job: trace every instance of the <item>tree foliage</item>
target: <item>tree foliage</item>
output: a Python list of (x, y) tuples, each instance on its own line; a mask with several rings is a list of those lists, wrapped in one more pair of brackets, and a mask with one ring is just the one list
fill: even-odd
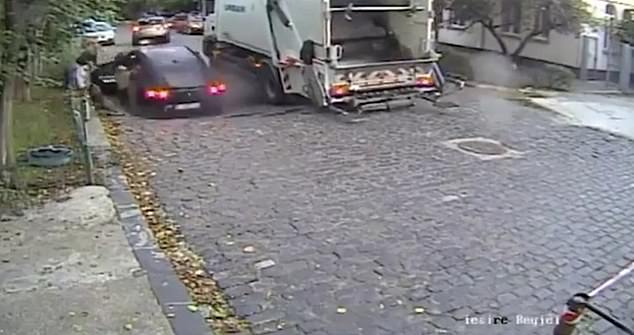
[(198, 1), (192, 0), (129, 0), (121, 4), (121, 11), (126, 17), (131, 19), (134, 18), (145, 11), (152, 10), (179, 11), (186, 11), (198, 9)]
[[(0, 79), (5, 79), (7, 75), (13, 75), (18, 74), (15, 67), (20, 50), (30, 50), (37, 49), (48, 57), (53, 57), (67, 46), (74, 37), (73, 25), (88, 17), (97, 16), (101, 18), (110, 20), (116, 17), (120, 4), (124, 0), (2, 0), (4, 4), (0, 8), (0, 16), (4, 18), (11, 14), (20, 20), (15, 20), (8, 26), (3, 23), (0, 27), (0, 44), (3, 50), (2, 75)], [(14, 13), (7, 13), (5, 9), (7, 4), (13, 5)]]
[[(515, 57), (519, 57), (529, 41), (541, 35), (546, 35), (552, 31), (563, 33), (578, 33), (582, 24), (589, 21), (591, 17), (588, 4), (583, 0), (440, 0), (446, 8), (451, 8), (455, 16), (469, 22), (469, 26), (480, 25), (490, 32), (499, 44), (501, 53)], [(518, 29), (513, 29), (512, 33), (520, 41), (514, 50), (510, 50), (508, 45), (503, 37), (505, 29), (511, 26), (516, 27), (517, 24)]]
[(36, 58), (49, 61), (54, 60), (58, 54), (64, 50), (74, 38), (72, 26), (87, 17), (98, 15), (105, 18), (114, 17), (122, 0), (0, 0), (0, 170), (6, 180), (6, 173), (16, 163), (12, 151), (12, 128), (13, 124), (12, 111), (16, 82), (34, 82), (37, 72), (33, 70)]

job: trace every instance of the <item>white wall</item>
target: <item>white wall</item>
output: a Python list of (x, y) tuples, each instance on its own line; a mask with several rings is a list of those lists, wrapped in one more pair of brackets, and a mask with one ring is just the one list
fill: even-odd
[[(537, 40), (528, 44), (522, 53), (524, 57), (575, 67), (579, 66), (581, 59), (581, 46), (580, 39), (575, 37), (552, 32), (548, 41)], [(490, 32), (480, 26), (476, 26), (467, 31), (454, 29), (441, 29), (438, 42), (492, 51), (501, 51), (498, 43)], [(503, 36), (506, 45), (510, 52), (516, 49), (520, 42), (518, 37)]]
[[(530, 42), (522, 52), (522, 56), (533, 59), (579, 68), (582, 60), (582, 40), (574, 34), (562, 34), (552, 31), (548, 39), (537, 39)], [(467, 31), (450, 27), (446, 24), (440, 29), (438, 41), (442, 43), (492, 51), (500, 51), (499, 45), (492, 35), (478, 24)], [(596, 38), (597, 51), (591, 54), (589, 65), (591, 69), (606, 70), (608, 63), (607, 50), (604, 50), (605, 27), (595, 27), (587, 34)], [(596, 0), (586, 0), (591, 6), (590, 10), (596, 18), (605, 18), (605, 8), (608, 3), (614, 4), (617, 12), (617, 19), (622, 19), (624, 9), (634, 9), (634, 0), (620, 0), (616, 1)], [(502, 37), (511, 53), (519, 43), (519, 38), (507, 35)]]

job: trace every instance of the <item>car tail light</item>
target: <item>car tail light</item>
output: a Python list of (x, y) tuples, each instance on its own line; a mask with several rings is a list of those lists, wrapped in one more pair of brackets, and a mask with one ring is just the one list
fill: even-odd
[(151, 100), (166, 100), (170, 97), (170, 93), (168, 89), (149, 89), (147, 90), (146, 90), (144, 95), (146, 99)]
[(138, 26), (134, 26), (133, 29), (134, 32), (138, 32), (140, 29), (140, 27)]
[(330, 95), (333, 97), (340, 97), (348, 95), (350, 90), (350, 86), (348, 82), (343, 82), (341, 83), (336, 83), (331, 85), (330, 90)]
[(208, 83), (207, 88), (206, 90), (209, 95), (221, 95), (225, 93), (227, 89), (226, 84), (225, 84), (221, 82), (212, 82)]
[(420, 74), (416, 76), (416, 86), (419, 87), (430, 87), (435, 86), (435, 82), (432, 73), (427, 73), (429, 74)]

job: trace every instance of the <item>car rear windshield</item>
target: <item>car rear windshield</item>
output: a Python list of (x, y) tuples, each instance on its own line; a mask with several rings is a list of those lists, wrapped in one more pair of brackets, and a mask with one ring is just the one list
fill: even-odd
[(164, 20), (156, 18), (158, 19), (151, 19), (139, 20), (138, 23), (140, 26), (153, 25), (158, 25), (163, 24), (163, 21)]
[(96, 31), (101, 32), (109, 31), (113, 29), (110, 25), (104, 24), (95, 24), (94, 28), (95, 28)]

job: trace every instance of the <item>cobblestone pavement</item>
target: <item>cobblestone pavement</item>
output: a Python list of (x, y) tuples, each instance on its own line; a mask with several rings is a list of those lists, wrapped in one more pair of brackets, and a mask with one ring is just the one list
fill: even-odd
[[(255, 334), (347, 335), (352, 334), (551, 334), (551, 326), (518, 325), (517, 316), (553, 318), (571, 294), (588, 290), (620, 269), (634, 254), (634, 228), (630, 221), (634, 214), (634, 148), (630, 141), (593, 130), (559, 124), (551, 114), (512, 103), (487, 90), (467, 89), (451, 99), (463, 107), (441, 110), (422, 106), (410, 111), (372, 114), (367, 122), (347, 125), (325, 115), (295, 113), (270, 117), (210, 118), (152, 120), (124, 117), (125, 141), (154, 164), (157, 175), (152, 183), (168, 212), (178, 220), (192, 248), (202, 255), (239, 315), (251, 321)], [(496, 139), (522, 154), (517, 157), (485, 161), (446, 146), (444, 141), (472, 137)], [(630, 324), (634, 324), (634, 280), (626, 280), (614, 291), (607, 292), (598, 300)], [(244, 80), (230, 83), (229, 115), (236, 111), (259, 111), (266, 108), (254, 103), (254, 89)], [(509, 317), (510, 325), (466, 325), (465, 316), (482, 316), (487, 324), (488, 315)], [(600, 321), (587, 334), (619, 334)]]

